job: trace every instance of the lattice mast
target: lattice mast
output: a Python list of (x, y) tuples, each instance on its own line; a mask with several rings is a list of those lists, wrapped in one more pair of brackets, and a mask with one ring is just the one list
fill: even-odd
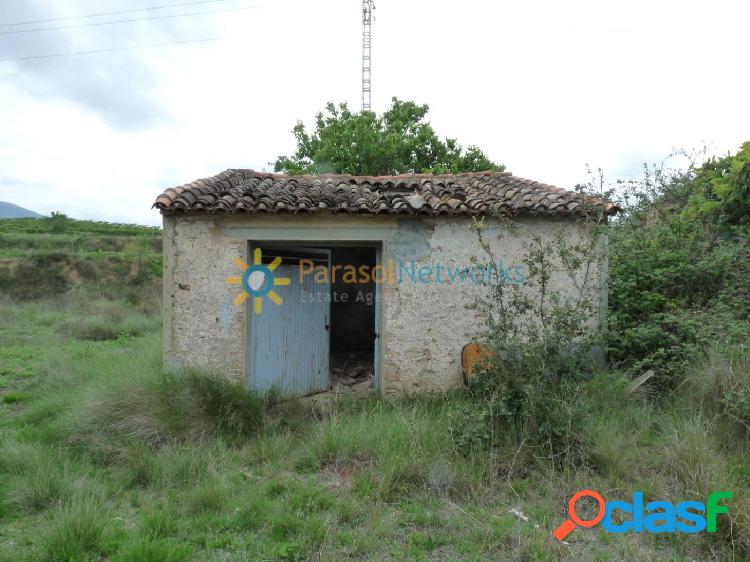
[(362, 5), (362, 36), (363, 40), (362, 45), (362, 107), (363, 111), (371, 111), (371, 62), (372, 20), (375, 7), (373, 0), (363, 0)]

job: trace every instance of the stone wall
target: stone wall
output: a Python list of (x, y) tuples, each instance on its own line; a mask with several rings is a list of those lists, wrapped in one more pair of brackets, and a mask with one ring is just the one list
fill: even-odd
[(233, 261), (236, 257), (247, 258), (247, 242), (222, 237), (220, 225), (213, 221), (176, 219), (164, 216), (164, 289), (163, 310), (164, 328), (163, 349), (165, 365), (171, 368), (191, 367), (209, 371), (238, 380), (242, 380), (244, 368), (244, 308), (233, 305), (233, 291), (226, 281), (227, 277), (239, 274)]
[[(247, 259), (247, 240), (279, 240), (316, 241), (321, 245), (339, 240), (370, 240), (382, 244), (382, 263), (401, 273), (401, 282), (381, 285), (380, 318), (381, 392), (391, 394), (450, 388), (461, 384), (460, 351), (465, 344), (478, 338), (485, 329), (473, 303), (489, 290), (480, 282), (438, 282), (433, 276), (429, 282), (414, 282), (408, 273), (426, 266), (465, 268), (487, 260), (468, 219), (318, 216), (241, 217), (237, 216), (164, 217), (165, 259), (164, 292), (164, 355), (166, 364), (173, 367), (192, 366), (238, 380), (246, 378), (246, 307), (233, 305), (233, 299), (240, 290), (226, 283), (226, 278), (240, 273), (232, 260), (238, 257)], [(585, 226), (571, 220), (540, 218), (521, 218), (510, 230), (504, 222), (488, 219), (483, 235), (496, 259), (508, 267), (521, 265), (532, 230), (548, 241), (561, 234), (571, 241), (580, 241), (588, 235)], [(573, 294), (578, 290), (566, 272), (556, 271), (550, 282), (550, 289)], [(598, 267), (588, 272), (589, 283), (601, 293), (604, 312), (606, 292)], [(441, 279), (448, 281), (444, 270)]]

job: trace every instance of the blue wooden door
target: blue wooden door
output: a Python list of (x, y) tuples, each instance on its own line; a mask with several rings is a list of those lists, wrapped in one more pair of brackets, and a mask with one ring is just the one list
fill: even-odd
[[(300, 397), (329, 389), (330, 368), (329, 357), (330, 284), (316, 282), (313, 275), (307, 275), (300, 281), (299, 266), (281, 264), (273, 272), (275, 278), (288, 278), (289, 284), (273, 286), (282, 304), (276, 304), (270, 300), (263, 302), (261, 313), (257, 314), (252, 305), (247, 308), (250, 316), (250, 389), (263, 395), (272, 390), (281, 398)], [(330, 265), (330, 251), (326, 261)]]

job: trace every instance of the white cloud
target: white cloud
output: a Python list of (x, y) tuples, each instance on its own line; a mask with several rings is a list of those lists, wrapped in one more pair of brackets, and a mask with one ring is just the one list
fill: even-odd
[[(603, 167), (612, 177), (637, 173), (643, 160), (660, 161), (675, 147), (691, 147), (709, 143), (719, 151), (733, 150), (750, 137), (744, 26), (750, 13), (746, 2), (689, 3), (676, 1), (612, 3), (582, 1), (518, 3), (467, 0), (461, 3), (379, 0), (374, 31), (373, 90), (375, 110), (384, 110), (392, 96), (431, 104), (430, 118), (438, 133), (477, 145), (518, 175), (567, 187), (583, 180), (585, 163)], [(216, 173), (228, 167), (264, 167), (279, 154), (294, 151), (291, 128), (300, 117), (309, 123), (327, 101), (348, 101), (354, 109), (360, 105), (360, 5), (359, 1), (228, 0), (226, 6), (258, 5), (256, 9), (197, 17), (139, 23), (130, 39), (127, 24), (66, 31), (87, 49), (223, 36), (218, 42), (77, 57), (75, 64), (52, 58), (46, 65), (62, 64), (71, 74), (63, 77), (54, 68), (29, 74), (28, 64), (0, 63), (0, 198), (41, 212), (60, 211), (76, 217), (159, 224), (159, 216), (149, 205), (162, 189)], [(97, 12), (96, 3), (86, 2), (65, 13)], [(0, 58), (30, 54), (30, 37), (25, 38), (26, 52), (3, 53)], [(54, 47), (40, 38), (40, 49)]]

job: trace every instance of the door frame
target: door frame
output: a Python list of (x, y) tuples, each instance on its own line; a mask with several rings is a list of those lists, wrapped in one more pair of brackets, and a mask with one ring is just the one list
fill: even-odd
[[(255, 248), (261, 246), (266, 248), (290, 249), (296, 247), (325, 248), (350, 247), (366, 247), (375, 249), (375, 265), (383, 265), (383, 256), (384, 240), (323, 240), (295, 239), (287, 240), (275, 238), (266, 239), (260, 238), (255, 238), (246, 242), (247, 257), (253, 258)], [(373, 369), (374, 387), (381, 396), (385, 393), (381, 374), (383, 362), (381, 342), (382, 338), (381, 333), (383, 325), (382, 318), (382, 301), (383, 295), (382, 284), (375, 283), (374, 323), (375, 337), (373, 356)], [(245, 305), (243, 339), (244, 354), (243, 365), (243, 379), (247, 387), (251, 389), (252, 365), (252, 347), (251, 343), (252, 333), (252, 318), (254, 314), (248, 298)], [(329, 365), (329, 381), (330, 379), (330, 363)]]

